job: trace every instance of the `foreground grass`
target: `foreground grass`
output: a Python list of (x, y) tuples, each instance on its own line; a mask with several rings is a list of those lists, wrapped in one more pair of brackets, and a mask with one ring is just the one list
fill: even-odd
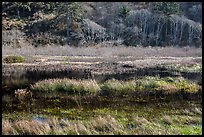
[(202, 104), (199, 100), (193, 101), (178, 100), (170, 101), (158, 100), (146, 102), (137, 101), (135, 97), (113, 97), (107, 96), (105, 97), (100, 97), (91, 103), (85, 103), (90, 100), (76, 100), (77, 104), (73, 105), (69, 102), (64, 101), (58, 98), (53, 99), (46, 103), (46, 100), (40, 100), (31, 106), (34, 106), (29, 110), (25, 110), (29, 107), (25, 105), (21, 110), (16, 109), (12, 113), (4, 111), (2, 115), (2, 134), (6, 134), (13, 135), (11, 134), (30, 135), (34, 134), (39, 135), (61, 135), (67, 134), (82, 135), (86, 134), (91, 135), (97, 135), (101, 134), (105, 135), (109, 134), (136, 135), (202, 135)]
[[(5, 135), (55, 135), (67, 135), (71, 134), (76, 135), (110, 135), (108, 134), (117, 135), (168, 135), (202, 135), (202, 108), (197, 106), (193, 109), (185, 109), (181, 107), (176, 109), (176, 106), (173, 110), (162, 107), (155, 106), (158, 110), (153, 107), (151, 107), (136, 109), (139, 106), (129, 106), (127, 110), (127, 106), (123, 106), (125, 107), (121, 107), (122, 110), (110, 108), (99, 108), (91, 110), (80, 108), (82, 109), (72, 108), (74, 109), (61, 110), (62, 115), (64, 113), (65, 118), (57, 115), (53, 115), (54, 111), (50, 111), (48, 116), (40, 120), (40, 115), (38, 115), (38, 119), (25, 118), (16, 119), (11, 121), (3, 115), (2, 126), (2, 134)], [(78, 116), (83, 115), (82, 119), (76, 117)]]

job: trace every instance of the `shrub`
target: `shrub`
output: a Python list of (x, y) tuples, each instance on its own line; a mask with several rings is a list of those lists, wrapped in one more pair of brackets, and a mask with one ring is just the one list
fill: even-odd
[(21, 63), (25, 61), (24, 57), (20, 56), (8, 56), (4, 58), (3, 57), (3, 62), (6, 63)]
[(32, 97), (32, 93), (26, 89), (18, 89), (16, 90), (15, 91), (15, 97), (22, 101), (23, 100), (28, 99)]

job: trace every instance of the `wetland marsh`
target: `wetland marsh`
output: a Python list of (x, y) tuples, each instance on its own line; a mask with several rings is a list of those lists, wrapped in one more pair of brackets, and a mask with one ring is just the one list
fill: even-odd
[(2, 117), (2, 126), (3, 134), (77, 134), (116, 134), (157, 135), (161, 134), (166, 135), (184, 135), (188, 134), (197, 135), (202, 135), (202, 58), (198, 56), (188, 57), (139, 57), (134, 56), (126, 58), (124, 57), (114, 57), (111, 61), (104, 57), (97, 58), (90, 56), (87, 59), (82, 56), (57, 56), (59, 57), (40, 55), (42, 56), (34, 56), (28, 60), (24, 54), (26, 63), (3, 63), (3, 68), (2, 72), (3, 76)]

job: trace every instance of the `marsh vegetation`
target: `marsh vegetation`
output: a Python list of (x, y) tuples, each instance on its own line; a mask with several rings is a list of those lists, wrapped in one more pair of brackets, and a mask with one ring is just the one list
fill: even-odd
[(202, 3), (198, 2), (114, 2), (34, 2), (2, 2), (2, 109), (2, 135), (9, 135), (133, 135), (202, 135), (202, 13)]
[[(74, 134), (78, 135), (83, 134), (153, 134), (201, 134), (202, 128), (202, 69), (201, 58), (193, 53), (192, 57), (184, 56), (184, 52), (182, 57), (176, 57), (177, 55), (172, 52), (171, 56), (149, 57), (142, 56), (139, 58), (136, 53), (135, 56), (113, 56), (109, 53), (108, 57), (113, 59), (107, 60), (106, 56), (93, 56), (93, 52), (89, 52), (90, 55), (82, 56), (75, 51), (75, 56), (51, 56), (47, 55), (35, 56), (28, 58), (28, 54), (22, 54), (26, 61), (23, 63), (9, 63), (3, 62), (3, 85), (2, 108), (3, 112), (2, 116), (3, 134)], [(146, 49), (151, 54), (155, 54), (150, 49)], [(70, 73), (64, 70), (70, 67)], [(64, 66), (64, 62), (70, 62)], [(86, 73), (91, 74), (89, 78)], [(10, 53), (15, 52), (10, 49)], [(76, 71), (79, 66), (81, 68)], [(46, 61), (49, 64), (45, 65)], [(8, 56), (6, 54), (3, 58)], [(57, 61), (57, 64), (53, 63)]]

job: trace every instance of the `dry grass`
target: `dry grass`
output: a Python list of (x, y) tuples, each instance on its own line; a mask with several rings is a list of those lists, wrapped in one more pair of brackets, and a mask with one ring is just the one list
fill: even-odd
[(87, 121), (80, 121), (76, 120), (72, 121), (58, 118), (54, 117), (47, 119), (43, 122), (34, 120), (17, 120), (11, 121), (3, 119), (2, 122), (2, 134), (5, 135), (128, 135), (171, 135), (178, 134), (176, 135), (182, 134), (187, 130), (191, 129), (190, 134), (200, 134), (201, 129), (193, 129), (187, 126), (179, 126), (180, 124), (199, 123), (201, 120), (201, 118), (195, 117), (197, 119), (193, 119), (193, 117), (187, 116), (172, 116), (164, 115), (160, 120), (154, 121), (150, 121), (143, 117), (138, 117), (140, 116), (133, 117), (131, 122), (130, 120), (127, 125), (120, 122), (113, 117), (109, 115), (103, 116), (100, 115)]
[(24, 100), (31, 99), (32, 97), (32, 92), (27, 90), (28, 89), (19, 89), (15, 90), (15, 98), (19, 98), (18, 99), (23, 101)]
[(71, 47), (67, 45), (63, 46), (59, 46), (41, 47), (36, 48), (32, 46), (25, 45), (18, 49), (10, 47), (4, 46), (2, 49), (2, 54), (3, 56), (8, 55), (21, 55), (25, 56), (36, 55), (40, 55), (61, 56), (98, 56), (107, 57), (120, 56), (118, 57), (124, 56), (145, 57), (166, 57), (170, 56), (175, 57), (183, 57), (192, 56), (197, 57), (197, 56), (201, 57), (202, 55), (202, 48), (187, 47), (183, 48), (169, 47), (133, 47), (119, 46), (115, 47), (117, 46), (108, 45), (110, 46), (104, 45), (98, 45), (86, 47)]
[(170, 116), (166, 115), (164, 117), (163, 115), (163, 120), (166, 124), (170, 124), (169, 125), (173, 123), (173, 122)]
[(36, 134), (41, 135), (48, 134), (51, 129), (49, 125), (46, 123), (42, 123), (37, 121), (21, 120), (19, 122), (18, 120), (15, 124), (14, 122), (14, 127), (18, 132), (19, 134), (28, 135), (34, 135)]
[(86, 123), (79, 121), (72, 122), (67, 120), (60, 120), (56, 117), (49, 119), (44, 122), (37, 121), (33, 120), (20, 120), (12, 122), (8, 120), (3, 120), (2, 122), (3, 128), (2, 126), (2, 131), (3, 135), (14, 135), (18, 134), (23, 135), (51, 135), (49, 134), (56, 135), (60, 135), (73, 134), (77, 135), (92, 134), (108, 134), (123, 133), (122, 128), (123, 130), (123, 126), (117, 122), (114, 118), (108, 115), (103, 117), (99, 116), (90, 121), (86, 122)]
[(2, 134), (5, 135), (17, 135), (18, 134), (18, 130), (17, 132), (16, 130), (13, 126), (12, 122), (8, 120), (2, 120)]
[(73, 94), (83, 94), (81, 95), (88, 94), (95, 94), (101, 90), (99, 86), (95, 80), (83, 80), (69, 79), (65, 78), (63, 79), (50, 79), (39, 81), (33, 85), (31, 87), (31, 91), (36, 94), (41, 93), (58, 93), (60, 92), (68, 95)]
[[(141, 79), (125, 81), (118, 80), (112, 79), (113, 80), (108, 80), (102, 83), (99, 82), (99, 83), (94, 80), (86, 80), (66, 79), (68, 78), (60, 79), (50, 79), (39, 81), (33, 85), (31, 87), (31, 91), (34, 94), (39, 96), (44, 95), (52, 96), (59, 95), (86, 95), (117, 96), (131, 96), (135, 93), (139, 94), (148, 93), (152, 92), (151, 93), (159, 95), (163, 94), (167, 95), (177, 93), (181, 94), (198, 93), (200, 89), (200, 86), (196, 83), (194, 83), (182, 77), (175, 77), (177, 78), (167, 77), (161, 78), (157, 76), (158, 77), (152, 77), (148, 76)], [(22, 93), (17, 91), (16, 91), (16, 93)]]

